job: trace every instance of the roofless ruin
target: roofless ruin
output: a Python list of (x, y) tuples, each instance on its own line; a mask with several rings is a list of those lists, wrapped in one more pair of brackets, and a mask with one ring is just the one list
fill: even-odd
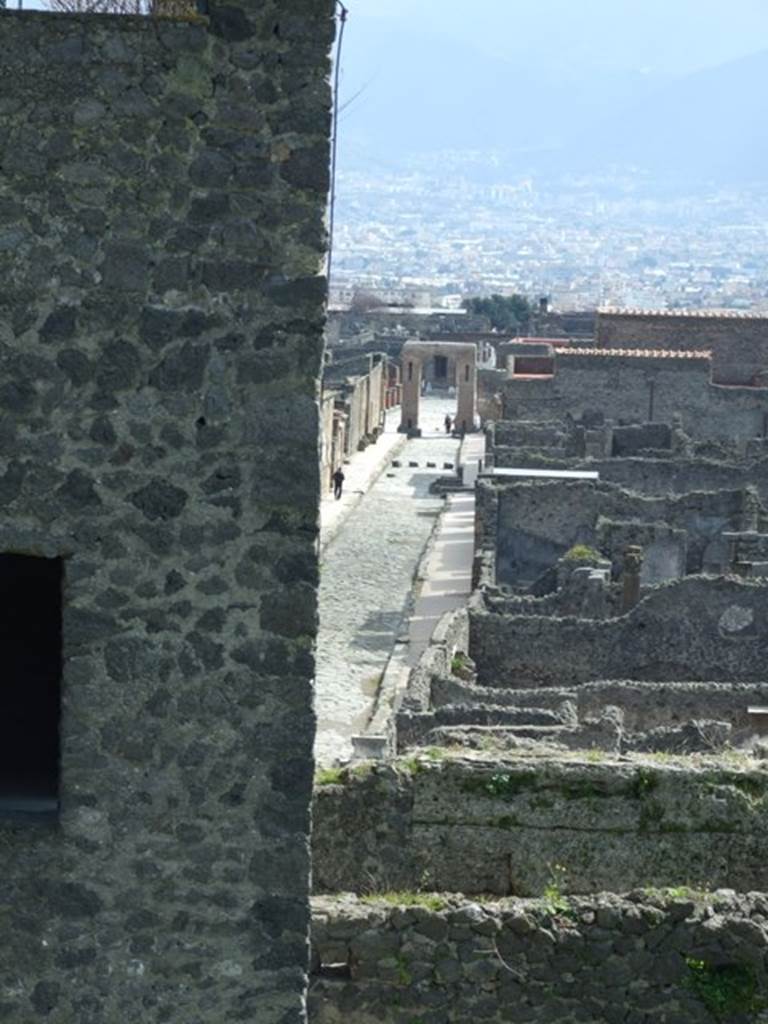
[[(406, 322), (332, 363), (320, 397), (327, 291), (321, 272), (329, 181), (331, 0), (212, 0), (204, 13), (154, 8), (152, 17), (0, 10), (0, 508), (1, 679), (0, 684), (0, 1020), (13, 1024), (158, 1021), (168, 1024), (397, 1024), (757, 1021), (768, 995), (766, 906), (768, 565), (767, 338), (763, 319), (605, 312), (564, 318), (543, 308), (524, 342), (494, 333), (483, 322)], [(318, 502), (337, 464), (380, 442), (388, 412), (401, 400), (402, 445), (419, 445), (421, 383), (455, 392), (458, 468), (393, 457), (380, 466), (404, 494), (414, 470), (430, 472), (431, 498), (474, 502), (473, 557), (459, 571), (472, 593), (439, 621), (423, 651), (373, 679), (377, 712), (359, 727), (375, 760), (325, 765), (313, 789), (314, 690), (318, 576)], [(373, 608), (368, 644), (407, 646), (402, 612)]]

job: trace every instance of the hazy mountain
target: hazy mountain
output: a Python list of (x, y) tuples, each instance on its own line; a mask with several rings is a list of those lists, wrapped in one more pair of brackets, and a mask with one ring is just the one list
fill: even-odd
[(523, 171), (592, 170), (618, 163), (638, 164), (659, 175), (675, 178), (760, 178), (768, 171), (768, 129), (762, 110), (768, 86), (768, 50), (712, 68), (676, 77), (658, 71), (601, 67), (573, 58), (573, 53), (551, 51), (539, 59), (542, 45), (532, 45), (514, 61), (495, 56), (453, 36), (404, 30), (400, 20), (357, 18), (344, 46), (342, 102), (349, 104), (340, 117), (341, 167), (396, 166), (410, 154), (447, 150), (496, 150), (504, 154), (502, 167), (486, 168), (486, 174), (500, 178)]
[(768, 123), (765, 116), (765, 98), (768, 91), (768, 54), (768, 50), (675, 81), (637, 104), (628, 106), (621, 118), (603, 120), (596, 124), (589, 147), (582, 147), (578, 155), (584, 164), (593, 166), (596, 157), (608, 161), (631, 161), (667, 178), (697, 179), (715, 177), (732, 181), (765, 179), (768, 175)]
[(646, 67), (677, 76), (724, 63), (768, 46), (768, 4), (763, 0), (645, 0), (474, 0), (470, 5), (452, 0), (345, 0), (350, 9), (350, 33), (355, 34), (366, 15), (378, 15), (396, 24), (403, 38), (409, 33), (450, 35), (476, 49), (515, 62), (560, 67), (577, 65), (622, 71)]
[(502, 149), (514, 154), (549, 149), (571, 139), (575, 130), (608, 118), (640, 100), (668, 80), (668, 76), (640, 72), (540, 66), (532, 59), (512, 61), (492, 56), (449, 36), (411, 32), (403, 34), (398, 23), (375, 19), (357, 19), (357, 37), (348, 36), (343, 63), (340, 130), (343, 159), (350, 163), (368, 159), (396, 162), (409, 153), (449, 149)]

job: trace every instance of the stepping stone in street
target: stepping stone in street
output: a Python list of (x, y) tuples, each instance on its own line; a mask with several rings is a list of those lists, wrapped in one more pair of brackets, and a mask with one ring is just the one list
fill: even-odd
[(409, 467), (412, 468), (418, 468), (418, 462), (413, 461), (409, 461)]
[(454, 469), (454, 464), (451, 462), (444, 462), (443, 465), (443, 469), (450, 470)]
[(401, 462), (397, 460), (393, 460), (391, 464), (393, 468), (400, 468), (401, 466)]
[(396, 474), (389, 472), (387, 474), (386, 472), (386, 477), (390, 478), (394, 478)]
[(433, 462), (427, 462), (426, 464), (426, 468), (436, 468), (436, 464)]

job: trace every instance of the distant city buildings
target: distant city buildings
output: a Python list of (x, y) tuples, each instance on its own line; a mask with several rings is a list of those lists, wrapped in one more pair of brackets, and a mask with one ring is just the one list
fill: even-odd
[(388, 303), (456, 310), (466, 296), (494, 292), (550, 296), (553, 307), (562, 310), (586, 309), (604, 305), (641, 308), (716, 308), (768, 312), (768, 200), (764, 188), (718, 189), (688, 197), (645, 194), (638, 182), (625, 178), (579, 179), (542, 183), (528, 179), (508, 185), (481, 185), (463, 178), (460, 169), (452, 176), (450, 154), (443, 154), (440, 167), (409, 174), (344, 174), (340, 180), (332, 303), (346, 307), (356, 291), (369, 290)]

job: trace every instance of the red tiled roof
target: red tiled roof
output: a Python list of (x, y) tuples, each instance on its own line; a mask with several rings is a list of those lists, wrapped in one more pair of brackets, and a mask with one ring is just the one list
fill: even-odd
[(602, 307), (597, 310), (598, 315), (637, 317), (680, 318), (755, 320), (768, 320), (768, 313), (741, 311), (729, 309), (712, 310), (692, 309), (674, 309), (670, 310), (609, 307)]
[(570, 344), (571, 339), (561, 337), (557, 338), (539, 337), (517, 337), (508, 340), (507, 344), (542, 344), (566, 346)]
[(680, 350), (658, 349), (625, 349), (590, 347), (565, 348), (557, 347), (554, 352), (559, 356), (596, 356), (644, 358), (691, 359), (711, 359), (712, 354), (710, 350)]

